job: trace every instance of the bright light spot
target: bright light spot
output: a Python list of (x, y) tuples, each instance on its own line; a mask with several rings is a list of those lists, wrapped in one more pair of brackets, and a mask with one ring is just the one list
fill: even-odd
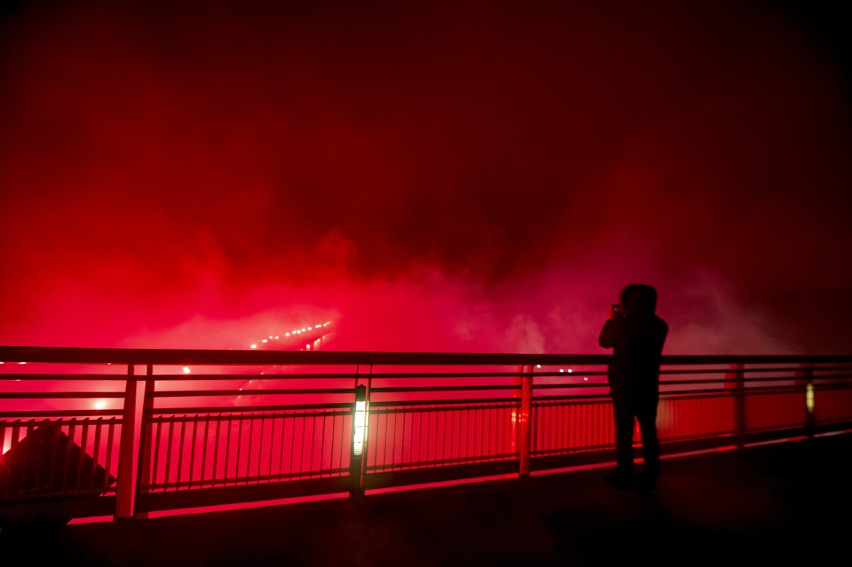
[(103, 400), (97, 400), (94, 404), (94, 409), (99, 410), (103, 410), (106, 406), (106, 402)]
[(356, 401), (355, 416), (353, 426), (353, 452), (355, 456), (361, 456), (363, 451), (363, 446), (366, 440), (367, 432), (366, 405), (366, 401)]
[(288, 332), (284, 334), (286, 335), (284, 336), (289, 337), (290, 335), (290, 333)]
[(28, 363), (26, 362), (20, 362), (17, 364), (21, 365), (25, 365)]
[(560, 369), (559, 371), (560, 373), (564, 373), (565, 371), (564, 369)]
[(306, 345), (306, 350), (311, 350), (311, 345), (309, 344)]
[(267, 338), (271, 339), (274, 337), (271, 335)]
[(540, 368), (539, 369), (542, 367), (540, 366), (542, 365), (538, 364), (537, 363), (536, 368)]
[(278, 334), (277, 336), (276, 334), (275, 339), (278, 340), (279, 338)]
[(573, 369), (569, 368), (568, 371), (568, 373), (573, 373)]
[(806, 385), (806, 407), (809, 414), (813, 414), (815, 405), (814, 400), (814, 388), (813, 383), (809, 382)]
[(263, 338), (262, 343), (267, 343), (268, 339), (264, 339)]
[(583, 377), (584, 382), (585, 381), (588, 381), (588, 377)]
[(250, 347), (252, 349), (256, 349), (257, 347), (257, 345), (255, 344), (251, 344)]
[(192, 372), (191, 371), (190, 367), (186, 366), (184, 366), (183, 365), (182, 370), (184, 374), (188, 374)]

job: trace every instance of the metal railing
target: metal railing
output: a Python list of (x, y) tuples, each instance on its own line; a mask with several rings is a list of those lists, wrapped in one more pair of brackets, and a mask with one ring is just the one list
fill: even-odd
[[(33, 520), (62, 522), (91, 516), (142, 517), (149, 513), (316, 495), (361, 494), (372, 489), (502, 475), (527, 475), (574, 466), (607, 463), (614, 459), (614, 437), (606, 377), (607, 355), (567, 355), (92, 349), (24, 347), (0, 347), (0, 524)], [(663, 361), (658, 426), (663, 453), (667, 454), (777, 440), (793, 439), (852, 429), (852, 356), (666, 356)]]

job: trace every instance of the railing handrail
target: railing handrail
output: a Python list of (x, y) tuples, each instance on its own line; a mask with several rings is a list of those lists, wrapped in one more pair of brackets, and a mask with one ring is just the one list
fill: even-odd
[[(42, 501), (66, 493), (66, 484), (92, 492), (86, 499), (60, 499), (50, 514), (113, 515), (120, 519), (155, 511), (349, 491), (354, 497), (369, 489), (511, 473), (526, 477), (530, 472), (606, 462), (613, 446), (605, 377), (611, 354), (239, 350), (0, 346), (2, 412), (0, 418), (0, 446), (9, 451), (9, 474), (0, 475), (0, 520), (21, 513), (36, 513)], [(762, 355), (666, 355), (662, 356), (661, 408), (667, 452), (691, 451), (852, 430), (852, 355)], [(75, 407), (94, 397), (123, 399), (123, 408)], [(123, 393), (91, 384), (81, 391), (75, 381), (124, 381)], [(50, 463), (50, 471), (22, 472), (31, 462)], [(32, 386), (38, 380), (62, 380), (63, 388)], [(62, 470), (61, 483), (36, 484)], [(38, 400), (25, 412), (17, 400)], [(280, 365), (296, 373), (267, 372)], [(104, 376), (88, 365), (113, 369)], [(167, 385), (176, 381), (187, 381), (177, 390)], [(41, 458), (44, 446), (52, 451), (50, 458)], [(237, 380), (209, 385), (207, 380)]]
[[(75, 363), (106, 364), (106, 363), (172, 365), (190, 364), (201, 365), (226, 365), (243, 364), (256, 365), (341, 364), (406, 365), (455, 365), (560, 364), (597, 365), (606, 364), (612, 356), (608, 354), (564, 354), (453, 352), (355, 351), (319, 351), (188, 349), (99, 348), (87, 347), (13, 346), (0, 346), (0, 361), (12, 362)], [(807, 363), (852, 362), (852, 355), (798, 355), (794, 354), (730, 355), (662, 355), (663, 365), (692, 364), (704, 364)]]

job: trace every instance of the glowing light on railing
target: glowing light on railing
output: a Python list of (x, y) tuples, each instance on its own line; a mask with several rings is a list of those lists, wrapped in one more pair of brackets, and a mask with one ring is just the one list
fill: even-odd
[(106, 404), (105, 400), (97, 400), (93, 405), (94, 409), (99, 410), (105, 409), (106, 405)]
[(813, 383), (806, 383), (806, 407), (809, 414), (813, 414), (815, 405), (814, 394), (814, 388)]
[(564, 369), (560, 368), (559, 372), (562, 373), (566, 372), (565, 371)]
[(183, 366), (182, 369), (183, 373), (186, 374), (190, 374), (191, 372), (191, 371), (190, 367), (186, 366)]
[(570, 368), (566, 371), (569, 373), (573, 373), (573, 369), (571, 368)]
[(266, 339), (262, 339), (261, 343), (262, 341), (262, 343), (266, 343), (269, 341)]
[(251, 349), (255, 349), (257, 348), (257, 344), (251, 344), (250, 347)]
[(355, 416), (353, 426), (353, 454), (356, 456), (362, 456), (364, 444), (366, 442), (367, 434), (367, 420), (366, 401), (356, 401)]

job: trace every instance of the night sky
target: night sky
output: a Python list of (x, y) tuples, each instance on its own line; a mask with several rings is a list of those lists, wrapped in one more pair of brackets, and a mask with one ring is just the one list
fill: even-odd
[(659, 313), (671, 324), (667, 354), (852, 353), (852, 190), (852, 85), (843, 18), (821, 2), (340, 2), (125, 2), (2, 2), (0, 50), (0, 345), (244, 348), (258, 336), (330, 320), (337, 330), (325, 349), (499, 352), (602, 353), (596, 337), (619, 290), (629, 282), (650, 283), (660, 290)]

